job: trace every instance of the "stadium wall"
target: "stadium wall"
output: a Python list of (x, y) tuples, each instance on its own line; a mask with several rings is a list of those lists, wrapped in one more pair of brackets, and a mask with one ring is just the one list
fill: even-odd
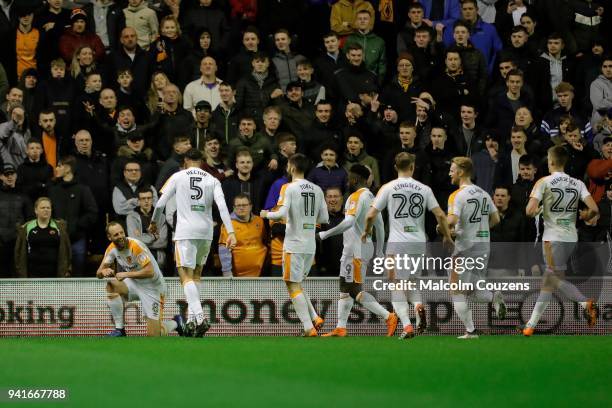
[[(0, 336), (101, 336), (113, 328), (107, 307), (104, 281), (92, 279), (0, 279)], [(301, 326), (290, 302), (283, 281), (275, 278), (242, 279), (208, 278), (203, 280), (201, 294), (204, 310), (213, 325), (207, 335), (218, 336), (248, 335), (253, 336), (290, 336), (299, 334)], [(555, 297), (539, 325), (540, 330), (554, 334), (608, 334), (612, 326), (612, 278), (606, 277), (575, 282), (586, 295), (597, 299), (600, 307), (600, 319), (596, 328), (588, 328), (579, 306)], [(540, 280), (536, 278), (521, 278), (521, 282), (530, 282), (530, 291), (507, 293), (508, 317), (503, 321), (495, 320), (491, 305), (473, 304), (475, 326), (489, 333), (504, 334), (514, 333), (515, 326), (528, 320), (538, 293)], [(429, 335), (460, 334), (464, 329), (454, 312), (449, 295), (445, 292), (431, 292), (424, 294), (428, 313)], [(330, 330), (335, 326), (337, 315), (338, 280), (334, 278), (310, 278), (304, 285), (318, 311), (326, 320), (325, 328)], [(380, 320), (361, 307), (355, 307), (348, 325), (351, 335), (384, 335), (385, 327)], [(167, 320), (187, 307), (178, 278), (166, 278), (168, 289), (163, 314)], [(145, 325), (139, 302), (130, 302), (126, 308), (126, 329), (129, 335), (145, 335)], [(390, 310), (389, 293), (377, 292), (376, 296)]]

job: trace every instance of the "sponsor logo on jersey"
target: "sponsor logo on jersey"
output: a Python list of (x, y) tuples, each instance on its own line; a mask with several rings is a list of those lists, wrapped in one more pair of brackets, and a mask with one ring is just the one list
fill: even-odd
[(404, 232), (417, 232), (418, 230), (419, 229), (415, 226), (404, 226)]
[(476, 236), (480, 238), (490, 237), (489, 236), (489, 231), (483, 230), (479, 230), (481, 231), (477, 231)]
[(206, 205), (191, 205), (191, 211), (202, 212), (204, 212), (206, 207), (204, 206)]
[(303, 229), (314, 229), (316, 225), (308, 223), (304, 223), (303, 225)]

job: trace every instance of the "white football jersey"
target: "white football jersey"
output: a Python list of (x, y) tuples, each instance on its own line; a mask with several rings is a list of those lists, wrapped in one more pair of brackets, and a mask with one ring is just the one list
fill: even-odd
[(425, 228), (426, 211), (430, 211), (439, 205), (430, 187), (409, 177), (407, 178), (398, 178), (383, 185), (377, 194), (373, 205), (377, 210), (381, 211), (387, 208), (388, 212), (389, 236), (388, 243), (425, 243), (427, 239)]
[(324, 195), (320, 187), (304, 179), (301, 179), (282, 186), (279, 198), (277, 205), (287, 207), (287, 216), (286, 231), (283, 246), (284, 252), (293, 253), (314, 254), (316, 250), (316, 246), (315, 237), (317, 224), (328, 223), (329, 218), (326, 203), (324, 199)]
[(156, 223), (161, 214), (161, 210), (172, 196), (176, 197), (177, 219), (173, 240), (202, 239), (213, 240), (213, 229), (212, 206), (214, 201), (219, 208), (220, 213), (228, 232), (233, 232), (231, 221), (228, 226), (225, 221), (229, 218), (223, 192), (219, 181), (207, 172), (196, 167), (191, 167), (173, 174), (164, 185), (160, 191), (162, 196), (155, 208), (153, 219)]
[(543, 241), (576, 242), (578, 239), (576, 227), (576, 220), (579, 201), (584, 201), (590, 194), (586, 186), (582, 181), (572, 177), (562, 172), (556, 172), (540, 179), (535, 184), (530, 196), (542, 202), (544, 225)]
[(455, 239), (455, 253), (471, 248), (474, 243), (490, 243), (490, 235), (489, 218), (490, 214), (496, 213), (497, 209), (488, 193), (476, 185), (464, 185), (450, 195), (448, 202), (448, 214), (458, 216), (458, 221), (455, 227), (456, 238)]
[[(356, 191), (349, 196), (345, 204), (345, 215), (350, 215), (355, 217), (354, 225), (343, 233), (343, 255), (358, 258), (362, 258), (362, 246), (372, 247), (372, 237), (368, 237), (366, 245), (361, 241), (361, 237), (365, 229), (365, 222), (368, 211), (374, 200), (374, 196), (369, 189), (364, 187)], [(382, 233), (377, 230), (377, 234)]]
[(165, 282), (161, 271), (156, 260), (146, 245), (134, 238), (126, 238), (128, 241), (126, 248), (120, 251), (112, 242), (106, 249), (103, 262), (112, 266), (116, 261), (117, 267), (117, 272), (129, 272), (136, 271), (141, 269), (150, 263), (152, 263), (154, 274), (153, 278), (133, 279), (134, 283), (146, 286), (159, 288), (160, 290), (165, 289)]

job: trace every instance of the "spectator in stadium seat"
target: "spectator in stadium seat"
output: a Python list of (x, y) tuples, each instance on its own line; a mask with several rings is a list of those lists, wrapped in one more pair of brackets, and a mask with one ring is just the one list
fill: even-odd
[(338, 153), (337, 148), (334, 144), (328, 143), (322, 145), (320, 149), (320, 162), (309, 172), (307, 179), (313, 183), (318, 185), (324, 191), (330, 188), (335, 187), (339, 188), (344, 195), (348, 185), (348, 175), (346, 170), (338, 164)]
[(282, 90), (285, 91), (288, 83), (300, 80), (299, 79), (297, 73), (297, 62), (305, 58), (301, 55), (292, 53), (291, 48), (291, 37), (288, 30), (281, 28), (274, 33), (274, 45), (275, 49), (271, 59), (271, 61), (275, 69), (278, 82)]
[[(528, 202), (534, 186), (537, 180), (536, 177), (538, 170), (539, 161), (532, 155), (526, 154), (519, 159), (519, 177), (511, 189), (511, 203), (518, 208), (525, 208)], [(528, 242), (535, 242), (539, 231), (541, 231), (541, 225), (538, 230), (538, 223), (544, 221), (540, 220), (529, 219), (521, 212), (523, 219), (523, 228), (521, 241)], [(541, 261), (532, 258), (532, 265)]]
[(144, 186), (137, 190), (137, 197), (138, 205), (134, 210), (128, 213), (126, 217), (127, 233), (129, 237), (135, 238), (145, 244), (155, 257), (159, 265), (161, 270), (164, 270), (166, 262), (166, 249), (168, 241), (168, 226), (163, 217), (157, 227), (156, 235), (150, 234), (147, 229), (151, 222), (153, 203), (153, 193), (150, 188)]
[(11, 106), (15, 104), (23, 104), (23, 100), (24, 96), (23, 90), (17, 87), (11, 87), (5, 97), (5, 99), (0, 106), (0, 122), (6, 121), (11, 117), (8, 113)]
[(123, 11), (125, 18), (125, 26), (132, 28), (136, 31), (138, 44), (143, 50), (148, 50), (151, 43), (158, 37), (159, 31), (159, 23), (155, 11), (149, 8), (146, 0), (129, 0), (128, 5)]
[(116, 72), (116, 86), (117, 106), (128, 106), (133, 108), (137, 124), (145, 124), (150, 118), (150, 113), (146, 105), (144, 97), (133, 89), (134, 79), (132, 72), (128, 69), (122, 69)]
[(445, 66), (444, 73), (438, 77), (433, 81), (431, 90), (434, 98), (437, 103), (437, 109), (449, 115), (457, 116), (460, 111), (461, 102), (465, 97), (477, 96), (476, 85), (469, 81), (468, 77), (464, 74), (463, 69), (460, 50), (454, 48), (446, 50), (445, 57)]
[(519, 176), (519, 163), (520, 157), (527, 154), (526, 146), (527, 140), (527, 136), (524, 130), (521, 128), (512, 127), (511, 132), (511, 136), (510, 140), (512, 148), (508, 149), (503, 146), (500, 153), (496, 167), (495, 178), (495, 185), (511, 185), (515, 183)]
[(12, 104), (8, 111), (10, 120), (0, 124), (0, 160), (5, 164), (11, 164), (16, 168), (23, 163), (26, 157), (26, 142), (30, 139), (31, 135), (29, 128), (25, 110), (21, 104)]
[(297, 149), (297, 139), (293, 134), (286, 132), (280, 132), (275, 143), (275, 148), (278, 159), (278, 165), (276, 170), (272, 172), (271, 177), (268, 181), (276, 180), (286, 174), (288, 161), (290, 157), (296, 153)]
[(370, 140), (376, 140), (375, 144), (370, 144), (370, 153), (378, 160), (383, 160), (388, 151), (387, 149), (389, 145), (393, 145), (396, 141), (398, 128), (400, 123), (396, 109), (393, 105), (387, 104), (383, 105), (382, 110), (380, 101), (376, 95), (370, 102), (370, 111), (366, 116), (366, 123), (369, 129), (370, 136)]
[(455, 48), (460, 52), (463, 70), (469, 81), (475, 85), (478, 99), (484, 97), (488, 78), (488, 68), (483, 54), (479, 49), (475, 48), (471, 41), (469, 27), (468, 23), (459, 19), (453, 25), (453, 42), (449, 47)]
[[(485, 22), (479, 17), (477, 0), (465, 0), (461, 2), (461, 19), (465, 21), (470, 27), (470, 39), (475, 48), (482, 52), (486, 62), (488, 73), (493, 72), (496, 55), (502, 48), (502, 43), (499, 37), (496, 29), (494, 25)], [(444, 22), (444, 42), (446, 46), (450, 46), (453, 42), (453, 22)]]
[(430, 143), (425, 147), (426, 158), (431, 173), (429, 186), (430, 185), (441, 208), (446, 212), (449, 195), (457, 188), (452, 185), (448, 176), (452, 158), (456, 155), (449, 146), (447, 133), (445, 129), (438, 125), (431, 127), (430, 136)]
[(419, 78), (414, 76), (414, 59), (411, 54), (404, 52), (398, 56), (396, 64), (397, 71), (393, 78), (383, 89), (380, 99), (384, 104), (394, 106), (397, 110), (398, 122), (415, 121), (415, 105), (412, 101), (412, 98), (418, 97), (423, 90), (423, 86)]
[(155, 185), (156, 190), (160, 191), (163, 186), (171, 176), (182, 168), (184, 154), (192, 148), (190, 137), (186, 135), (175, 136), (173, 144), (173, 152), (160, 168)]
[(194, 122), (193, 115), (181, 107), (180, 102), (181, 95), (177, 86), (173, 84), (168, 84), (163, 89), (163, 98), (158, 117), (158, 121), (153, 132), (153, 138), (151, 146), (154, 150), (159, 159), (164, 160), (170, 155), (174, 136), (181, 134), (190, 134), (193, 128)]
[(55, 170), (57, 181), (49, 187), (49, 197), (54, 205), (54, 218), (59, 218), (66, 221), (71, 243), (72, 259), (72, 271), (75, 276), (83, 276), (87, 247), (87, 238), (90, 233), (90, 229), (95, 225), (98, 215), (98, 208), (95, 199), (89, 186), (78, 183), (75, 176), (76, 168), (76, 159), (72, 156), (65, 156), (60, 159)]
[(359, 131), (349, 130), (347, 134), (346, 149), (343, 165), (344, 169), (348, 171), (353, 164), (361, 164), (369, 168), (372, 174), (372, 178), (375, 186), (380, 187), (380, 174), (377, 161), (366, 152), (364, 136)]
[(157, 112), (162, 110), (163, 106), (163, 100), (164, 98), (163, 91), (166, 86), (171, 84), (166, 74), (160, 71), (157, 71), (152, 74), (150, 82), (150, 86), (147, 92), (146, 99), (146, 104), (149, 111), (151, 115)]
[(228, 82), (222, 82), (219, 86), (220, 102), (216, 109), (212, 113), (211, 124), (215, 131), (219, 133), (221, 137), (221, 141), (223, 145), (227, 145), (229, 141), (237, 137), (239, 125), (239, 112), (236, 106), (235, 95), (234, 89), (232, 87)]
[(59, 48), (60, 54), (66, 63), (70, 63), (75, 52), (81, 46), (86, 45), (92, 48), (95, 60), (99, 62), (103, 60), (105, 55), (105, 48), (100, 38), (94, 33), (88, 30), (86, 21), (88, 17), (84, 10), (79, 8), (76, 8), (71, 11), (70, 26), (59, 39)]
[(120, 147), (117, 151), (117, 156), (111, 167), (111, 185), (116, 185), (119, 181), (123, 179), (125, 164), (130, 161), (135, 161), (139, 163), (141, 172), (140, 177), (145, 184), (152, 185), (156, 179), (158, 170), (156, 157), (152, 149), (146, 146), (144, 136), (138, 132), (129, 133), (126, 145)]
[(571, 123), (567, 127), (566, 133), (561, 141), (561, 145), (565, 147), (569, 154), (569, 158), (565, 168), (565, 172), (572, 177), (582, 180), (585, 176), (587, 167), (591, 160), (597, 157), (597, 155), (592, 146), (588, 144), (582, 136), (581, 131), (575, 124)]
[(42, 141), (45, 157), (48, 163), (54, 168), (56, 167), (58, 158), (60, 154), (68, 153), (71, 149), (70, 144), (70, 138), (66, 135), (56, 132), (56, 117), (54, 112), (50, 110), (42, 110), (39, 115), (39, 128), (36, 133), (35, 137)]
[(470, 157), (474, 154), (484, 149), (484, 133), (482, 127), (476, 123), (479, 113), (477, 106), (473, 102), (466, 101), (461, 104), (460, 111), (460, 115), (461, 123), (457, 130), (453, 131), (453, 141), (455, 151), (460, 155)]
[(441, 42), (436, 41), (436, 35), (427, 27), (420, 27), (415, 30), (414, 39), (414, 45), (407, 50), (413, 56), (414, 62), (414, 68), (415, 76), (419, 77), (425, 86), (429, 87), (434, 80), (440, 69), (443, 64), (444, 52), (444, 47)]
[(283, 118), (280, 106), (269, 106), (264, 109), (263, 114), (263, 129), (261, 133), (266, 137), (268, 137), (272, 144), (276, 144), (276, 139), (279, 132), (279, 128), (281, 127), (281, 122)]
[(559, 135), (558, 127), (562, 116), (569, 115), (576, 126), (578, 126), (583, 136), (590, 142), (592, 141), (592, 132), (590, 120), (582, 116), (579, 107), (575, 106), (574, 101), (575, 97), (574, 88), (570, 83), (562, 82), (554, 89), (559, 106), (547, 112), (542, 119), (541, 128), (541, 132), (548, 137), (553, 138)]
[(156, 190), (148, 184), (143, 182), (141, 175), (141, 167), (138, 161), (127, 161), (124, 166), (123, 171), (123, 178), (114, 187), (112, 195), (113, 208), (116, 214), (120, 216), (120, 219), (124, 220), (128, 213), (136, 209), (138, 205), (138, 196), (137, 191), (143, 188), (150, 189), (153, 195), (153, 205), (156, 204), (158, 197)]
[(222, 57), (226, 55), (218, 49), (218, 44), (212, 44), (211, 35), (209, 28), (202, 28), (197, 32), (193, 38), (194, 42), (194, 46), (179, 69), (179, 83), (188, 83), (200, 77), (200, 67), (202, 59), (206, 57), (210, 57), (214, 58), (219, 62), (217, 74), (218, 77), (224, 77), (226, 60)]
[(528, 46), (527, 44), (529, 36), (525, 28), (519, 25), (514, 27), (509, 35), (510, 39), (510, 45), (501, 52), (506, 53), (516, 62), (517, 68), (526, 73), (532, 72), (533, 67), (539, 54), (535, 54)]
[(195, 116), (195, 125), (191, 134), (191, 142), (193, 147), (199, 150), (203, 150), (204, 144), (207, 137), (212, 131), (213, 127), (211, 122), (212, 110), (210, 103), (202, 99), (201, 101), (197, 102), (194, 108)]
[(345, 46), (344, 49), (348, 62), (347, 66), (340, 68), (335, 72), (334, 95), (342, 105), (350, 101), (354, 102), (359, 101), (359, 93), (363, 88), (377, 89), (378, 79), (374, 73), (367, 69), (364, 63), (364, 51), (361, 45), (355, 43), (350, 45)]
[(189, 54), (191, 48), (191, 44), (187, 37), (182, 34), (180, 25), (176, 17), (172, 15), (167, 15), (160, 20), (160, 35), (151, 45), (149, 52), (150, 58), (153, 63), (155, 70), (160, 70), (164, 72), (172, 82), (176, 83), (182, 89), (187, 85), (179, 82), (179, 68)]
[(251, 202), (253, 206), (253, 213), (258, 213), (261, 209), (265, 193), (263, 177), (253, 174), (253, 159), (248, 149), (241, 149), (236, 152), (235, 159), (235, 163), (236, 173), (226, 178), (222, 181), (222, 187), (225, 197), (226, 202), (229, 209), (233, 204), (233, 200), (238, 194), (243, 193), (247, 194), (251, 198)]
[(303, 58), (297, 61), (297, 76), (302, 85), (303, 95), (303, 99), (308, 105), (313, 107), (320, 101), (326, 99), (326, 89), (323, 84), (314, 79), (314, 68), (312, 62), (305, 58)]
[[(58, 58), (51, 61), (50, 70), (46, 75), (48, 78), (39, 85), (39, 103), (43, 110), (49, 110), (55, 113), (57, 132), (61, 135), (66, 134), (70, 131), (71, 127), (73, 113), (71, 107), (75, 97), (76, 89), (73, 81), (68, 77), (66, 77), (66, 64), (63, 59)], [(36, 118), (38, 120), (40, 112), (35, 112)]]
[(125, 16), (119, 4), (116, 4), (114, 0), (91, 0), (91, 2), (83, 6), (84, 11), (87, 16), (87, 26), (89, 30), (96, 33), (101, 40), (107, 50), (115, 50), (119, 48), (121, 32), (125, 25)]
[(605, 191), (612, 178), (612, 136), (608, 136), (602, 141), (601, 152), (601, 157), (592, 159), (587, 168), (587, 172), (589, 179), (589, 191), (593, 197), (594, 200), (599, 203), (605, 195)]
[[(239, 130), (240, 134), (229, 143), (228, 147), (230, 160), (233, 159), (238, 150), (245, 148), (249, 150), (253, 161), (253, 172), (258, 172), (264, 169), (275, 171), (278, 167), (278, 157), (274, 151), (272, 143), (269, 138), (255, 131), (256, 125), (254, 118), (245, 116), (240, 121)], [(228, 208), (233, 203), (229, 202)], [(256, 205), (259, 203), (253, 203)]]
[(328, 143), (332, 143), (336, 146), (336, 150), (341, 148), (343, 137), (341, 131), (336, 128), (332, 120), (333, 107), (330, 101), (324, 100), (318, 102), (315, 107), (315, 116), (310, 126), (305, 133), (304, 140), (298, 140), (298, 146), (300, 151), (308, 155), (313, 162), (317, 162), (321, 158), (317, 154), (322, 145)]
[(41, 140), (32, 138), (27, 142), (26, 149), (26, 157), (24, 161), (17, 169), (18, 188), (29, 197), (32, 202), (42, 196), (46, 196), (48, 185), (53, 177), (53, 168), (47, 162), (43, 153), (43, 148)]
[[(15, 42), (15, 52), (14, 56), (16, 61), (16, 78), (21, 79), (23, 72), (27, 69), (37, 69), (37, 62), (39, 58), (39, 50), (41, 35), (40, 31), (33, 26), (34, 8), (26, 5), (17, 8), (18, 20), (19, 22), (14, 32), (15, 38), (11, 40)], [(11, 54), (13, 49), (11, 48)]]
[(303, 98), (303, 89), (301, 81), (292, 81), (286, 85), (286, 97), (277, 98), (276, 102), (281, 110), (281, 116), (285, 127), (300, 140), (304, 140), (306, 130), (311, 124), (314, 117), (314, 107), (306, 102)]
[(338, 34), (334, 32), (329, 32), (323, 36), (324, 52), (314, 59), (314, 66), (317, 79), (320, 81), (325, 88), (326, 92), (326, 99), (331, 100), (337, 96), (334, 94), (335, 80), (335, 72), (347, 63), (345, 54), (340, 51)]
[(239, 51), (228, 61), (227, 72), (227, 82), (229, 83), (235, 88), (240, 79), (248, 77), (251, 73), (253, 69), (252, 62), (253, 58), (259, 51), (260, 38), (258, 29), (253, 26), (249, 26), (243, 31), (242, 38), (242, 45)]
[(514, 122), (516, 113), (519, 108), (526, 107), (531, 113), (534, 108), (534, 102), (528, 93), (523, 92), (524, 80), (523, 73), (518, 70), (511, 70), (506, 76), (506, 92), (498, 95), (489, 107), (489, 114), (486, 121), (487, 127), (497, 129), (501, 139), (503, 148), (507, 141), (507, 136)]
[(109, 54), (108, 59), (108, 69), (107, 78), (113, 78), (122, 71), (129, 70), (133, 78), (133, 82), (130, 88), (139, 98), (145, 98), (149, 84), (151, 73), (151, 65), (147, 54), (139, 44), (136, 30), (132, 27), (126, 27), (121, 32), (120, 40), (120, 45)]
[(207, 56), (201, 60), (200, 67), (201, 78), (189, 82), (185, 88), (183, 96), (183, 108), (195, 114), (195, 105), (201, 101), (207, 101), (211, 106), (211, 111), (215, 109), (220, 102), (219, 86), (222, 81), (216, 76), (217, 68), (217, 63), (214, 58)]
[[(72, 132), (84, 128), (89, 128), (91, 125), (91, 116), (89, 112), (90, 107), (94, 107), (99, 103), (100, 95), (102, 88), (102, 78), (100, 73), (94, 71), (86, 74), (85, 79), (85, 84), (84, 88), (77, 89), (77, 94), (76, 99), (71, 107), (74, 114), (72, 122)], [(100, 107), (98, 109), (103, 110)]]
[(245, 115), (249, 115), (258, 120), (258, 124), (261, 125), (261, 120), (264, 108), (275, 99), (283, 95), (283, 93), (277, 80), (269, 69), (270, 63), (268, 57), (264, 54), (259, 52), (253, 56), (252, 63), (252, 72), (239, 80), (236, 86), (236, 104), (238, 109)]
[(0, 278), (9, 278), (13, 277), (14, 267), (14, 250), (16, 238), (17, 226), (20, 225), (31, 216), (32, 211), (31, 202), (25, 194), (22, 194), (16, 186), (17, 176), (15, 167), (11, 164), (4, 164), (1, 169), (0, 178), (0, 259), (2, 259), (3, 266), (0, 270)]
[[(317, 260), (317, 269), (313, 271), (315, 276), (338, 276), (340, 265), (340, 258), (338, 255), (342, 253), (343, 247), (343, 242), (342, 235), (336, 235), (325, 240), (320, 244)], [(328, 230), (338, 225), (344, 218), (343, 203), (344, 205), (343, 192), (339, 187), (329, 187), (325, 192), (325, 199), (329, 216), (329, 223), (322, 226), (321, 230)]]
[(485, 139), (485, 149), (479, 151), (471, 155), (471, 157), (473, 164), (473, 175), (474, 183), (486, 191), (489, 195), (493, 195), (494, 191), (493, 187), (494, 183), (495, 171), (498, 160), (499, 152), (499, 144), (497, 135), (495, 131), (485, 132), (484, 141)]
[(516, 268), (508, 268), (508, 263), (515, 264), (516, 260), (521, 258), (519, 256), (520, 247), (513, 245), (508, 245), (507, 243), (522, 241), (523, 222), (525, 219), (522, 215), (523, 211), (523, 207), (518, 207), (511, 204), (510, 186), (504, 185), (499, 185), (494, 188), (493, 201), (499, 213), (500, 218), (500, 222), (490, 229), (491, 250), (491, 261), (489, 264), (489, 270), (490, 276), (512, 276), (517, 274)]
[(399, 55), (404, 52), (409, 52), (415, 45), (415, 33), (417, 29), (422, 28), (427, 30), (430, 34), (431, 38), (435, 38), (435, 30), (425, 22), (425, 11), (423, 5), (418, 2), (412, 3), (408, 6), (408, 19), (404, 27), (399, 32), (397, 35), (397, 54)]
[(355, 31), (348, 36), (344, 46), (347, 48), (354, 44), (358, 44), (362, 46), (364, 53), (363, 58), (366, 69), (377, 75), (378, 83), (381, 83), (385, 77), (387, 69), (386, 50), (385, 41), (379, 36), (372, 32), (371, 24), (374, 19), (374, 14), (367, 10), (361, 10), (357, 12), (355, 19)]
[(59, 47), (58, 49), (59, 40), (65, 29), (65, 27), (70, 25), (70, 14), (71, 10), (62, 7), (64, 0), (49, 0), (44, 7), (39, 8), (35, 13), (34, 18), (34, 26), (38, 29), (41, 34), (39, 46), (39, 60), (37, 66), (38, 71), (42, 73), (49, 72), (51, 61), (58, 57), (59, 53)]
[(20, 226), (18, 230), (17, 240), (14, 248), (16, 272), (18, 278), (33, 278), (70, 277), (72, 273), (72, 258), (70, 240), (66, 221), (52, 217), (52, 201), (46, 197), (40, 197), (35, 204), (35, 210), (36, 218)]
[(561, 36), (557, 33), (553, 33), (548, 36), (546, 44), (546, 49), (536, 61), (534, 68), (534, 72), (530, 77), (531, 85), (538, 99), (537, 106), (544, 112), (552, 108), (558, 101), (554, 89), (562, 82), (574, 83), (575, 69), (575, 62), (568, 56), (564, 54), (565, 43)]
[(612, 56), (607, 56), (603, 58), (601, 66), (601, 73), (590, 85), (590, 90), (589, 94), (591, 103), (593, 107), (591, 122), (594, 125), (600, 123), (604, 112), (612, 108)]
[(204, 151), (205, 161), (202, 165), (202, 169), (204, 170), (222, 182), (225, 178), (234, 174), (234, 172), (227, 164), (221, 148), (222, 144), (221, 137), (216, 133), (212, 133), (205, 138)]
[(397, 177), (397, 173), (394, 167), (395, 159), (396, 155), (402, 152), (413, 153), (416, 157), (415, 169), (413, 175), (414, 179), (424, 183), (428, 184), (429, 180), (429, 167), (422, 149), (416, 143), (417, 134), (415, 125), (409, 122), (401, 122), (392, 145), (387, 145), (388, 152), (382, 164), (382, 179), (383, 183), (387, 182)]
[(227, 239), (227, 230), (222, 225), (218, 243), (219, 247), (219, 255), (222, 267), (223, 276), (228, 277), (257, 277), (261, 276), (268, 250), (266, 242), (267, 232), (264, 221), (258, 216), (253, 214), (251, 200), (248, 194), (238, 194), (234, 199), (233, 210), (231, 217), (237, 241), (236, 245), (231, 251), (226, 248), (225, 243)]

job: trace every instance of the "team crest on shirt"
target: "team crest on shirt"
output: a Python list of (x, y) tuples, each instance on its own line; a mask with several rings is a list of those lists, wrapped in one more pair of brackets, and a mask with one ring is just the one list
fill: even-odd
[(351, 201), (349, 205), (349, 210), (354, 210), (356, 206), (356, 202), (355, 201)]
[(127, 263), (131, 264), (132, 262), (132, 258), (131, 256), (127, 256), (126, 259)]
[(56, 233), (56, 231), (52, 229), (52, 230), (49, 231), (50, 236), (51, 235), (55, 235)]
[(138, 256), (138, 262), (142, 264), (149, 260), (147, 255), (143, 253)]

